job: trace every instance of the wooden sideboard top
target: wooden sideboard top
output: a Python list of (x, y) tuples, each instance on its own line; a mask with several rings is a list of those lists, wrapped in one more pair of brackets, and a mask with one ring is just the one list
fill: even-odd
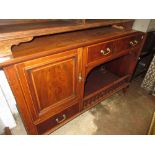
[(121, 30), (111, 27), (101, 27), (99, 28), (89, 29), (85, 30), (70, 32), (58, 34), (36, 37), (31, 41), (30, 42), (22, 43), (19, 45), (13, 47), (12, 50), (12, 56), (7, 58), (8, 57), (0, 57), (0, 67), (14, 63), (19, 63), (17, 62), (25, 61), (31, 59), (36, 58), (54, 53), (62, 52), (63, 51), (72, 49), (85, 46), (96, 43), (104, 41), (111, 39), (116, 39), (114, 38), (122, 37), (127, 35), (131, 35), (136, 33), (138, 32), (130, 29), (126, 30), (127, 29)]
[(4, 20), (0, 20), (0, 57), (12, 56), (12, 46), (14, 45), (18, 45), (23, 42), (27, 42), (31, 41), (36, 37), (47, 35), (57, 34), (62, 33), (88, 29), (92, 28), (96, 28), (106, 26), (114, 26), (121, 27), (127, 29), (131, 29), (134, 20), (120, 19), (114, 19), (116, 20), (108, 19), (104, 20), (104, 19), (57, 19), (47, 19), (41, 20), (37, 19), (27, 20), (16, 20), (18, 19), (10, 20), (6, 20), (2, 19)]
[(48, 20), (0, 20), (0, 41), (5, 40), (21, 38), (26, 37), (31, 37), (44, 35), (51, 34), (66, 32), (72, 31), (85, 29), (89, 28), (96, 27), (111, 25), (124, 23), (129, 22), (133, 23), (134, 20), (128, 19), (116, 19), (96, 20), (87, 20), (81, 19), (73, 20), (69, 19), (57, 20), (50, 19)]

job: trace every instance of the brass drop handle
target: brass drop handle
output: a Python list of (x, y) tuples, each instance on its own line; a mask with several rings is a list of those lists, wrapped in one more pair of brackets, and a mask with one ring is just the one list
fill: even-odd
[(100, 53), (105, 56), (106, 55), (108, 55), (111, 51), (111, 49), (110, 48), (106, 48), (106, 50), (101, 50)]
[(133, 46), (134, 46), (134, 45), (133, 41), (130, 41), (130, 45)]
[(64, 119), (60, 120), (57, 118), (56, 117), (56, 122), (59, 123), (63, 122), (66, 118), (66, 115), (65, 114), (61, 115), (64, 117), (62, 118)]
[(139, 44), (138, 43), (138, 41), (136, 40), (134, 40), (135, 45)]
[(130, 41), (130, 44), (132, 47), (137, 45), (138, 43), (138, 41), (136, 40), (132, 41)]

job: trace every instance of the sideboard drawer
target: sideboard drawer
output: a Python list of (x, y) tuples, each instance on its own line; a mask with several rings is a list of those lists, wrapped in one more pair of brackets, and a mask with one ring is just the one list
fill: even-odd
[(38, 124), (39, 125), (35, 125), (37, 126), (38, 134), (42, 134), (46, 132), (52, 128), (58, 126), (58, 125), (63, 123), (70, 118), (75, 115), (79, 112), (79, 104), (75, 104), (70, 107), (55, 115), (43, 122)]
[(112, 41), (105, 42), (93, 45), (87, 47), (87, 62), (88, 64), (95, 61), (99, 59), (103, 59), (112, 55), (117, 54), (117, 53), (131, 48), (135, 48), (136, 46), (140, 45), (141, 41), (143, 40), (143, 36), (141, 35), (136, 35), (128, 37), (117, 39), (116, 39)]
[(87, 47), (87, 63), (90, 63), (99, 59), (105, 58), (112, 55), (114, 52), (114, 42), (110, 42), (112, 41), (109, 42), (101, 43), (90, 46)]

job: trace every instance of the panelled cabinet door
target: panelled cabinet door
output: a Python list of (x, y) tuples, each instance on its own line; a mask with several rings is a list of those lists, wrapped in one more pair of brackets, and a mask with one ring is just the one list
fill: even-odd
[(25, 98), (27, 105), (33, 120), (36, 124), (48, 118), (62, 110), (67, 107), (79, 101), (80, 97), (79, 93), (80, 89), (80, 84), (78, 80), (78, 77), (80, 73), (81, 60), (80, 59), (80, 54), (78, 50), (69, 51), (40, 58), (22, 63), (16, 65), (18, 76)]

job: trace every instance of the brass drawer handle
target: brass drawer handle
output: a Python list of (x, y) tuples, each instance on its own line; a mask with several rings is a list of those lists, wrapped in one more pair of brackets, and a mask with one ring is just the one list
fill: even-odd
[(67, 115), (63, 114), (63, 118), (64, 119), (60, 120), (57, 118), (56, 117), (56, 122), (59, 123), (63, 122), (66, 118), (66, 116)]
[(133, 41), (130, 41), (130, 44), (133, 48), (134, 44)]
[(138, 41), (136, 40), (134, 40), (135, 45), (139, 44), (138, 43)]
[(101, 50), (100, 53), (105, 56), (106, 55), (108, 55), (111, 51), (111, 49), (110, 48), (106, 48), (106, 50)]
[(130, 45), (133, 47), (137, 45), (138, 43), (138, 41), (136, 40), (132, 41), (130, 41)]

